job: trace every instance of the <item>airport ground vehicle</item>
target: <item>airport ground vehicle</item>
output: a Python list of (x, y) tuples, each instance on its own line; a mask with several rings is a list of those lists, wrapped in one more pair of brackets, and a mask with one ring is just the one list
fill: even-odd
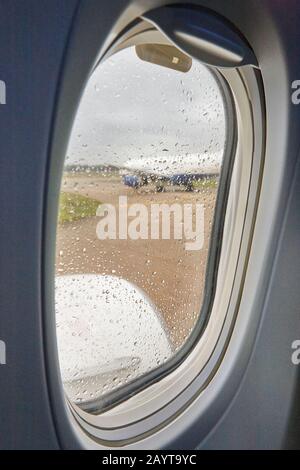
[[(299, 246), (299, 133), (300, 117), (297, 93), (300, 77), (299, 46), (300, 3), (293, 1), (287, 3), (270, 1), (226, 2), (217, 0), (188, 2), (144, 1), (23, 1), (1, 1), (0, 55), (1, 105), (0, 145), (1, 149), (0, 318), (1, 358), (0, 419), (0, 448), (6, 448), (171, 448), (175, 449), (194, 448), (299, 448), (299, 367), (293, 359), (300, 335)], [(182, 353), (179, 364), (173, 363), (158, 376), (149, 377), (144, 389), (136, 391), (128, 411), (124, 397), (115, 415), (113, 407), (101, 416), (89, 416), (66, 400), (59, 370), (54, 313), (54, 259), (58, 201), (63, 163), (73, 120), (84, 87), (92, 70), (106, 57), (128, 45), (136, 45), (141, 38), (148, 43), (170, 44), (220, 72), (235, 104), (239, 149), (245, 156), (235, 186), (237, 196), (227, 225), (233, 229), (243, 228), (228, 246), (239, 248), (223, 262), (234, 260), (234, 280), (225, 275), (224, 289), (229, 297), (226, 318), (209, 326), (221, 326), (219, 333), (209, 338), (210, 349), (203, 364), (195, 361), (192, 353), (199, 343), (195, 337), (194, 348)], [(173, 378), (179, 365), (185, 370), (184, 383)], [(222, 236), (231, 236), (221, 229), (213, 239), (217, 248)], [(217, 283), (212, 268), (207, 290)], [(225, 208), (221, 203), (215, 217), (221, 221)], [(169, 401), (170, 383), (176, 395)], [(224, 179), (223, 195), (230, 190)], [(208, 326), (211, 316), (207, 316), (202, 326)], [(206, 309), (212, 309), (211, 297)]]

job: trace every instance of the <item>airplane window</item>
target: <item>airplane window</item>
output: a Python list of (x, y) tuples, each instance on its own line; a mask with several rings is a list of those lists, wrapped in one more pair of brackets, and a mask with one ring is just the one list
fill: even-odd
[(55, 296), (57, 332), (60, 366), (65, 389), (70, 400), (80, 406), (110, 395), (114, 391), (160, 368), (179, 352), (190, 336), (201, 313), (213, 218), (226, 137), (226, 123), (223, 99), (217, 80), (209, 69), (195, 61), (184, 72), (141, 60), (133, 47), (119, 52), (98, 66), (88, 81), (75, 120), (65, 161), (61, 186), (57, 232)]

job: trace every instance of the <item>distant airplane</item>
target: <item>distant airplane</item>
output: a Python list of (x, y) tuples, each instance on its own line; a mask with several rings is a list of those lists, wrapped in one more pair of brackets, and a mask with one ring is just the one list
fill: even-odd
[(221, 152), (206, 155), (190, 154), (179, 156), (170, 155), (161, 157), (143, 157), (130, 160), (125, 164), (122, 170), (123, 175), (122, 180), (126, 186), (137, 189), (150, 183), (154, 183), (158, 192), (165, 190), (165, 185), (182, 186), (188, 191), (192, 191), (195, 188), (193, 182), (219, 176), (220, 170)]
[[(216, 153), (203, 156), (195, 154), (190, 154), (182, 156), (155, 157), (141, 158), (127, 161), (124, 166), (122, 180), (126, 186), (137, 189), (150, 183), (154, 183), (158, 192), (163, 191), (166, 185), (183, 186), (188, 192), (194, 189), (194, 182), (219, 176), (220, 170), (221, 152)], [(127, 168), (132, 171), (127, 173)]]
[(163, 176), (165, 177), (149, 174), (144, 174), (140, 173), (138, 174), (127, 174), (122, 176), (122, 180), (125, 185), (135, 189), (137, 189), (150, 183), (151, 182), (155, 183), (157, 192), (160, 192), (164, 190), (164, 183), (174, 186), (180, 186), (185, 187), (186, 191), (192, 191), (194, 187), (193, 183), (196, 181), (203, 180), (219, 176), (219, 173), (202, 173), (192, 174), (186, 173), (180, 174), (176, 174), (169, 177)]

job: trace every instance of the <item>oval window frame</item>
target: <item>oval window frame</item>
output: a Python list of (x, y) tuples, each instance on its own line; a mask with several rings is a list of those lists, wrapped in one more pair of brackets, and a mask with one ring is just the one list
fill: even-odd
[[(232, 319), (222, 331), (227, 330), (223, 343), (223, 347), (228, 341), (228, 334), (232, 331), (234, 318), (237, 312), (238, 299), (242, 289), (242, 281), (244, 276), (254, 223), (263, 166), (263, 144), (264, 140), (263, 115), (263, 99), (262, 86), (259, 71), (255, 71), (251, 68), (246, 67), (241, 71), (220, 71), (232, 90), (235, 86), (233, 82), (240, 81), (244, 88), (242, 101), (249, 107), (250, 113), (253, 117), (252, 109), (256, 108), (254, 115), (260, 119), (251, 122), (257, 133), (253, 132), (253, 136), (258, 135), (257, 142), (252, 153), (249, 177), (248, 195), (245, 208), (243, 226), (247, 233), (243, 233), (243, 238), (239, 252), (237, 267), (238, 279), (232, 289), (235, 299), (228, 307), (232, 314), (225, 316)], [(114, 417), (109, 410), (105, 414), (111, 424), (107, 427), (103, 416), (94, 416), (81, 410), (75, 405), (69, 403), (71, 412), (88, 435), (92, 436), (100, 443), (105, 446), (115, 446), (129, 444), (138, 440), (161, 427), (162, 423), (166, 424), (190, 403), (190, 400), (185, 392), (197, 389), (193, 396), (196, 397), (208, 382), (207, 373), (209, 369), (215, 372), (216, 368), (211, 366), (214, 362), (215, 366), (219, 361), (212, 362), (212, 356), (209, 358), (210, 368), (205, 367), (193, 382), (180, 392), (176, 398), (171, 400), (171, 411), (166, 419), (158, 416), (162, 406), (156, 407), (157, 411), (147, 411), (147, 415), (143, 412), (132, 422), (124, 421), (124, 416), (134, 409), (135, 405), (129, 410), (121, 410), (122, 420), (119, 415)], [(53, 204), (50, 203), (52, 215), (47, 213), (48, 223), (44, 225), (49, 227), (49, 221), (53, 220)], [(58, 174), (61, 164), (52, 168), (51, 175)], [(141, 422), (146, 424), (147, 418), (150, 424), (146, 426), (146, 430), (141, 433)], [(136, 400), (139, 408), (139, 393), (128, 400)], [(251, 195), (255, 195), (253, 204), (248, 204)], [(58, 196), (58, 187), (57, 183), (53, 190)], [(217, 342), (214, 349), (213, 354), (219, 349)], [(224, 356), (224, 351), (219, 355), (219, 359)], [(150, 397), (152, 403), (157, 400)], [(113, 45), (108, 51), (113, 51)], [(50, 335), (54, 333), (52, 323), (52, 331)], [(164, 409), (169, 408), (164, 405)]]

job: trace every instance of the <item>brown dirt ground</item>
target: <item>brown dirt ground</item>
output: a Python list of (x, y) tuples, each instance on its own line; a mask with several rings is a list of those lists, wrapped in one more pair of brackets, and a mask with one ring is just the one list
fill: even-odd
[(119, 195), (128, 196), (128, 205), (135, 203), (142, 203), (148, 206), (152, 203), (203, 203), (205, 210), (205, 239), (204, 248), (198, 251), (185, 251), (184, 240), (99, 240), (96, 235), (96, 228), (99, 218), (93, 217), (63, 224), (58, 226), (56, 267), (59, 274), (97, 273), (120, 276), (140, 287), (154, 303), (163, 316), (169, 336), (175, 347), (179, 347), (189, 334), (199, 316), (202, 300), (211, 226), (216, 196), (216, 188), (205, 188), (197, 192), (185, 192), (178, 188), (169, 188), (164, 192), (158, 193), (148, 186), (137, 190), (124, 186), (119, 176), (94, 176), (79, 175), (64, 177), (62, 191), (75, 192), (96, 199), (103, 203), (117, 204)]

